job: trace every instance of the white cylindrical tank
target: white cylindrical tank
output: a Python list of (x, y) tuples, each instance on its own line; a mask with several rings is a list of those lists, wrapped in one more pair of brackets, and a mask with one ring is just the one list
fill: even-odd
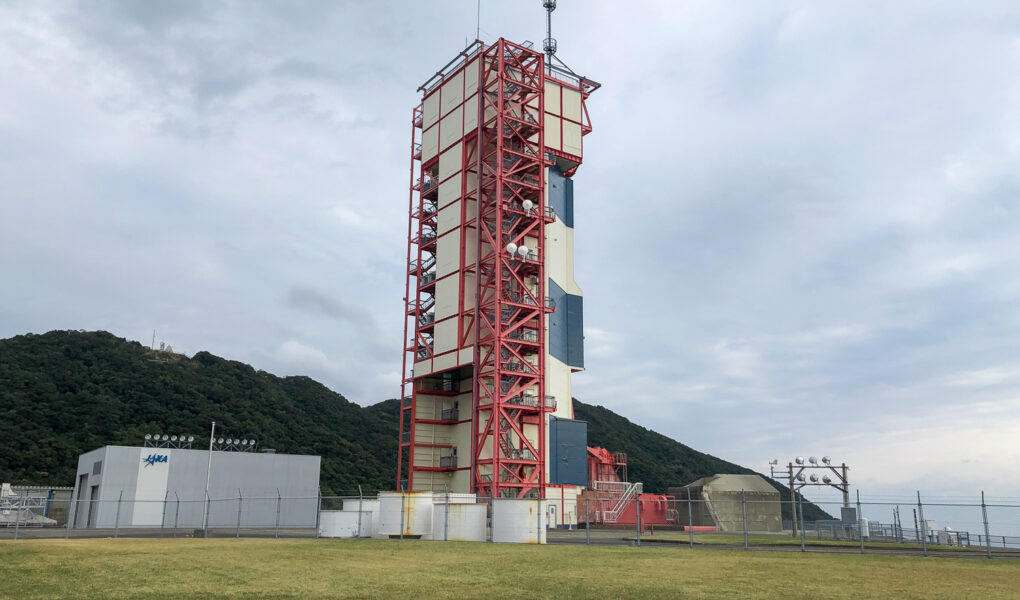
[(414, 538), (431, 539), (432, 525), (432, 492), (379, 492), (380, 505), (379, 516), (380, 522), (378, 530), (380, 535), (390, 537), (397, 537), (401, 536)]
[(545, 544), (546, 540), (547, 519), (545, 511), (546, 500), (541, 501), (541, 509), (538, 500), (530, 499), (497, 498), (492, 501), (492, 538), (494, 542)]
[(358, 511), (371, 513), (372, 517), (371, 522), (371, 527), (367, 529), (363, 526), (362, 530), (364, 536), (375, 538), (387, 538), (379, 533), (380, 517), (379, 519), (380, 503), (379, 499), (345, 499), (343, 502), (343, 512), (358, 512)]
[(329, 510), (320, 512), (319, 521), (319, 536), (325, 538), (352, 538), (359, 537), (359, 527), (361, 537), (366, 537), (372, 529), (372, 513), (368, 512), (346, 511), (338, 511)]
[(433, 506), (433, 522), (432, 540), (461, 541), (474, 541), (483, 542), (487, 540), (486, 520), (488, 506), (483, 504), (454, 503), (451, 496), (451, 504), (438, 503)]

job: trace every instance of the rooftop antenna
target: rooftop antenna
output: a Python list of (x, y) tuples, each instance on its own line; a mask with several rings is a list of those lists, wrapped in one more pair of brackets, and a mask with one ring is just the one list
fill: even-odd
[(480, 40), (480, 10), (481, 0), (477, 0), (476, 15), (476, 40)]
[(543, 6), (547, 12), (547, 32), (546, 37), (543, 43), (543, 47), (544, 51), (547, 56), (547, 64), (551, 64), (551, 60), (557, 49), (557, 43), (551, 34), (551, 17), (552, 13), (556, 8), (556, 0), (543, 0)]

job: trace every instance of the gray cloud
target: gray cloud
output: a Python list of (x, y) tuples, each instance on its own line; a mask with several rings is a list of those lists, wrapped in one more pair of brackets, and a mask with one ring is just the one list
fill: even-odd
[[(753, 466), (803, 453), (828, 452), (854, 465), (854, 478), (867, 491), (917, 486), (963, 494), (983, 486), (1000, 496), (1020, 496), (1020, 482), (1005, 476), (1017, 461), (1020, 307), (1020, 11), (1013, 2), (977, 3), (784, 3), (752, 7), (712, 3), (561, 2), (553, 25), (562, 56), (573, 68), (606, 83), (588, 103), (596, 131), (585, 139), (586, 161), (576, 177), (577, 279), (586, 292), (587, 371), (575, 376), (575, 393), (703, 450)], [(188, 352), (206, 349), (280, 374), (311, 374), (363, 405), (396, 395), (399, 384), (409, 136), (417, 86), (474, 36), (474, 14), (458, 2), (434, 2), (429, 16), (402, 2), (221, 3), (109, 3), (0, 6), (0, 69), (6, 81), (0, 100), (0, 336), (60, 328), (103, 328), (140, 341), (157, 334)], [(511, 38), (541, 40), (542, 13), (529, 3), (483, 3), (482, 29)]]

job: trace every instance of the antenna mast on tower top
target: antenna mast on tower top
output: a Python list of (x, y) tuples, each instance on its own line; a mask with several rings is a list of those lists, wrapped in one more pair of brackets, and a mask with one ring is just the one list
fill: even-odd
[(556, 8), (556, 0), (543, 0), (543, 6), (547, 12), (547, 33), (543, 44), (543, 48), (547, 58), (547, 64), (550, 64), (552, 56), (556, 53), (557, 47), (557, 43), (551, 34), (551, 17), (552, 13)]

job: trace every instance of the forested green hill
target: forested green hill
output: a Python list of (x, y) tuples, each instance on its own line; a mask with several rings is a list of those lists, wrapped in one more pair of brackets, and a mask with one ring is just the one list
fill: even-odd
[[(398, 408), (396, 399), (362, 408), (308, 377), (280, 377), (202, 351), (190, 357), (155, 352), (106, 332), (53, 331), (42, 335), (27, 334), (0, 341), (0, 481), (46, 485), (73, 485), (77, 454), (108, 444), (138, 445), (146, 433), (189, 434), (205, 440), (210, 421), (215, 420), (224, 437), (256, 438), (261, 448), (276, 448), (279, 452), (322, 455), (321, 486), (325, 494), (353, 491), (360, 484), (366, 492), (394, 488)], [(603, 407), (575, 402), (575, 416), (589, 423), (589, 444), (628, 453), (630, 480), (645, 482), (645, 490), (658, 492), (715, 473), (749, 473), (753, 471), (700, 452), (633, 423)], [(810, 519), (816, 509), (805, 505), (805, 516)]]

